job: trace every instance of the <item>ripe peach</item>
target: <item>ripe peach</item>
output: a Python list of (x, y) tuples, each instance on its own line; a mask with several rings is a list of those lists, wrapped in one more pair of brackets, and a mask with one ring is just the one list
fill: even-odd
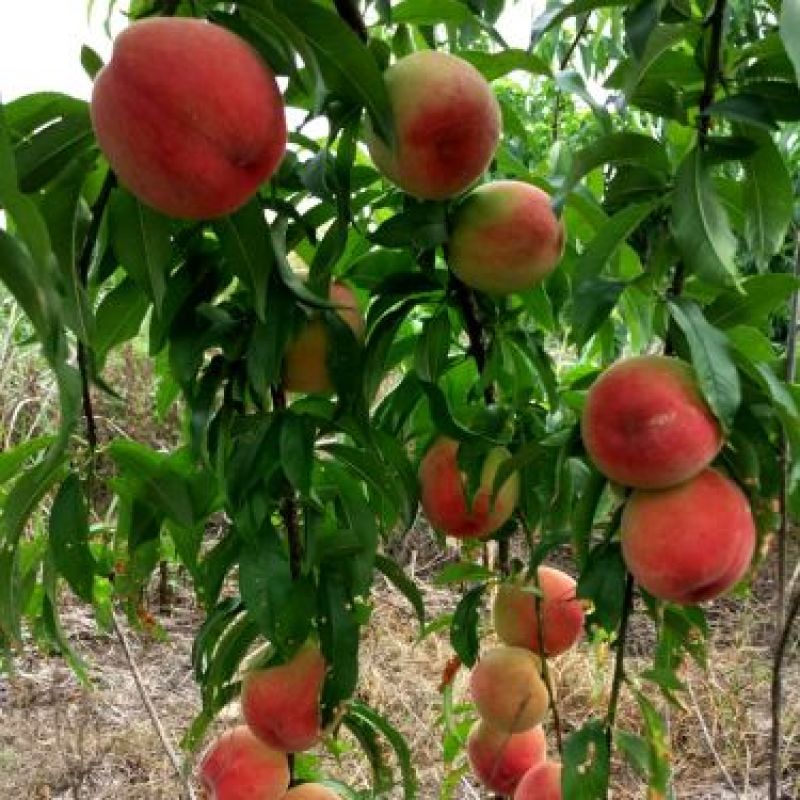
[(512, 647), (498, 647), (486, 653), (473, 668), (470, 678), (470, 690), (473, 701), (482, 719), (499, 731), (517, 733), (528, 730), (541, 723), (546, 715), (549, 703), (548, 693), (540, 674), (540, 660), (527, 649)]
[[(287, 390), (296, 392), (317, 393), (331, 393), (334, 388), (327, 365), (329, 350), (330, 334), (323, 320), (315, 314), (305, 325), (287, 347), (284, 358), (284, 384)], [(359, 339), (363, 336), (365, 324), (353, 292), (342, 283), (330, 283), (329, 299), (338, 306), (337, 312)]]
[(589, 455), (599, 470), (612, 480), (627, 486), (650, 489), (664, 488), (688, 480), (710, 464), (722, 446), (722, 434), (719, 424), (698, 389), (693, 371), (689, 365), (674, 358), (662, 356), (642, 356), (619, 361), (604, 372), (589, 390), (582, 418), (583, 440)]
[(455, 217), (449, 241), (449, 264), (453, 271), (464, 283), (472, 288), (498, 295), (524, 291), (534, 287), (554, 269), (562, 256), (564, 244), (564, 228), (551, 209), (549, 196), (537, 187), (518, 181), (495, 181), (478, 187), (460, 207)]
[(286, 752), (296, 752), (309, 749), (318, 741), (321, 731), (320, 695), (326, 672), (326, 664), (320, 651), (315, 645), (308, 643), (302, 647), (288, 663), (250, 672), (244, 678), (241, 696), (242, 711), (247, 723), (255, 734), (271, 747)]
[(393, 149), (369, 128), (367, 132), (367, 144), (374, 163), (383, 174), (406, 192), (420, 199), (442, 200), (460, 194), (479, 178), (489, 165), (499, 142), (501, 123), (500, 109), (489, 84), (473, 66), (456, 56), (434, 51), (419, 51), (401, 59), (386, 71), (385, 78), (395, 122), (395, 140)]
[(241, 725), (227, 732), (213, 744), (203, 759), (199, 771), (200, 780), (212, 800), (278, 800), (284, 796), (290, 781), (287, 754), (272, 749), (253, 734), (246, 725)]
[(527, 731), (513, 734), (497, 730), (483, 721), (478, 721), (470, 732), (467, 743), (467, 752), (471, 767), (478, 780), (491, 791), (503, 795), (510, 795), (526, 772), (533, 766), (543, 761), (546, 753), (546, 742), (544, 732), (541, 726), (537, 726)]
[(315, 783), (304, 783), (293, 788), (284, 796), (283, 800), (341, 800), (339, 795), (323, 785)]
[(721, 595), (735, 584), (745, 574), (753, 555), (756, 538), (755, 526), (747, 498), (735, 483), (712, 469), (706, 469), (690, 481), (665, 490), (634, 492), (626, 504), (621, 521), (621, 536), (623, 555), (628, 568), (641, 586), (656, 597), (684, 604), (706, 601)]
[(198, 20), (182, 18), (153, 18), (134, 23), (116, 38), (111, 62), (96, 76), (90, 111), (99, 146), (123, 185), (148, 205), (174, 217), (194, 219), (222, 216), (243, 205), (274, 172), (285, 152), (287, 133), (283, 102), (272, 72), (246, 42), (224, 28)]
[(474, 496), (471, 507), (467, 507), (465, 476), (461, 473), (457, 460), (458, 442), (449, 438), (441, 437), (434, 442), (421, 461), (419, 472), (422, 508), (430, 524), (441, 533), (458, 538), (484, 538), (500, 528), (511, 516), (517, 503), (519, 492), (519, 475), (513, 472), (503, 484), (492, 503), (492, 497), (495, 477), (500, 466), (510, 455), (504, 447), (496, 447), (490, 450), (486, 457), (482, 468), (480, 486)]
[(514, 800), (561, 800), (562, 796), (561, 789), (561, 764), (548, 761), (534, 767), (525, 774), (519, 784), (514, 794)]
[(528, 648), (538, 654), (541, 650), (537, 609), (539, 604), (544, 630), (544, 653), (549, 656), (559, 655), (572, 647), (582, 636), (584, 624), (584, 614), (582, 602), (576, 597), (576, 581), (564, 572), (547, 566), (539, 566), (538, 571), (539, 588), (542, 594), (537, 596), (534, 586), (526, 587), (515, 584), (504, 584), (500, 586), (493, 606), (494, 625), (498, 636), (505, 644)]

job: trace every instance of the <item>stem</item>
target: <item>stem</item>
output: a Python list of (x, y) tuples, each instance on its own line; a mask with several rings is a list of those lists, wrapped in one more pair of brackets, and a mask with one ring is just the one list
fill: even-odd
[[(566, 69), (580, 41), (587, 29), (590, 15), (586, 13), (583, 18), (570, 45), (559, 63), (559, 71), (562, 72)], [(552, 143), (556, 143), (560, 134), (560, 126), (562, 102), (563, 98), (562, 94), (557, 88), (555, 99), (552, 123), (551, 127), (552, 135)]]
[[(557, 749), (560, 757), (563, 757), (563, 736), (561, 719), (550, 673), (548, 658), (544, 646), (545, 633), (542, 604), (539, 600), (539, 594), (534, 599), (534, 604), (538, 630), (539, 654), (542, 666), (542, 676), (548, 693), (549, 703), (553, 719), (553, 725), (555, 733)], [(534, 573), (534, 584), (538, 592), (540, 591), (538, 568)]]
[(364, 43), (368, 41), (368, 33), (366, 25), (359, 9), (357, 0), (334, 0), (334, 5), (339, 15)]
[(185, 774), (179, 758), (170, 743), (151, 698), (144, 684), (142, 677), (132, 653), (130, 645), (118, 620), (116, 614), (112, 611), (111, 619), (113, 627), (124, 652), (129, 668), (138, 692), (152, 724), (171, 763), (175, 772), (185, 789), (185, 796), (190, 800), (195, 800), (196, 796), (189, 780)]
[(711, 120), (706, 112), (713, 102), (716, 88), (721, 75), (722, 55), (722, 43), (725, 13), (727, 0), (716, 0), (708, 22), (711, 28), (711, 36), (709, 44), (709, 57), (706, 66), (704, 87), (699, 104), (700, 115), (699, 130), (699, 136), (701, 147), (706, 145), (709, 133)]
[[(487, 359), (487, 348), (484, 329), (480, 317), (480, 310), (474, 292), (467, 287), (455, 274), (451, 273), (450, 284), (458, 303), (464, 321), (469, 343), (469, 353), (474, 360), (479, 373), (483, 373)], [(495, 385), (491, 384), (484, 387), (484, 399), (487, 405), (493, 405), (496, 401)]]
[[(77, 264), (78, 281), (82, 289), (86, 289), (88, 285), (88, 278), (92, 257), (96, 246), (102, 219), (112, 191), (116, 184), (116, 176), (109, 169), (98, 195), (91, 208), (91, 218), (89, 227), (81, 249)], [(77, 346), (77, 362), (80, 375), (83, 413), (86, 425), (88, 443), (93, 462), (98, 439), (90, 388), (89, 352), (87, 346), (79, 340)]]
[[(786, 610), (787, 586), (787, 545), (790, 527), (788, 501), (792, 452), (786, 433), (782, 428), (780, 440), (780, 460), (781, 480), (779, 500), (780, 508), (780, 522), (777, 545), (778, 549), (776, 616), (777, 644), (774, 656), (771, 692), (770, 800), (777, 800), (782, 769), (781, 741), (782, 737), (783, 674), (783, 658), (793, 625), (800, 611), (800, 590), (791, 582), (787, 590), (796, 594), (787, 615)], [(789, 385), (795, 381), (798, 326), (800, 322), (800, 292), (794, 291), (791, 304), (788, 325), (786, 348), (786, 381)], [(800, 228), (796, 228), (795, 234), (794, 273), (796, 277), (800, 277)]]
[(626, 580), (622, 612), (616, 644), (617, 650), (610, 698), (606, 719), (607, 737), (610, 744), (616, 717), (622, 685), (625, 679), (624, 660), (626, 642), (629, 621), (633, 606), (634, 584), (632, 575), (628, 573)]

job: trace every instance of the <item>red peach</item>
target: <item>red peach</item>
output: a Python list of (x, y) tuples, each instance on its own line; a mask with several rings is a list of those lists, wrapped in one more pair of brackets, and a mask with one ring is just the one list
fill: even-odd
[(534, 767), (522, 778), (514, 794), (514, 800), (561, 800), (562, 796), (561, 787), (561, 765), (556, 762), (546, 762)]
[(199, 774), (202, 785), (210, 795), (210, 800), (278, 800), (283, 797), (289, 785), (290, 777), (286, 754), (273, 749), (252, 734), (247, 726), (241, 725), (227, 732), (213, 744), (201, 762)]
[(321, 734), (320, 696), (326, 670), (326, 665), (320, 650), (310, 643), (303, 646), (288, 663), (250, 672), (245, 676), (242, 687), (241, 700), (243, 714), (247, 723), (255, 734), (271, 747), (286, 752), (297, 752), (309, 749), (318, 741)]
[(283, 103), (274, 76), (255, 51), (246, 42), (224, 28), (198, 20), (182, 18), (153, 18), (134, 23), (116, 38), (111, 62), (96, 76), (90, 111), (99, 146), (123, 185), (145, 203), (166, 214), (181, 218), (196, 219), (224, 216), (244, 204), (273, 173), (284, 155), (287, 133)]
[(493, 608), (494, 625), (498, 636), (505, 644), (529, 648), (538, 655), (541, 651), (537, 606), (539, 606), (544, 630), (544, 651), (547, 656), (556, 656), (570, 649), (582, 636), (584, 624), (583, 605), (576, 595), (576, 581), (562, 571), (542, 565), (538, 569), (539, 590), (541, 594), (537, 596), (535, 586), (525, 587), (515, 584), (504, 584), (499, 587)]
[(720, 426), (699, 390), (691, 366), (677, 359), (663, 356), (642, 356), (619, 361), (604, 372), (589, 390), (582, 418), (582, 433), (587, 452), (599, 470), (612, 480), (630, 487), (651, 489), (664, 488), (688, 480), (710, 464), (723, 445)]
[[(316, 314), (302, 328), (288, 346), (284, 358), (284, 384), (287, 390), (297, 392), (330, 394), (334, 389), (328, 366), (330, 335), (325, 322)], [(359, 340), (363, 335), (365, 324), (353, 292), (344, 283), (330, 283), (329, 300), (337, 305), (337, 313), (352, 330)]]
[(526, 731), (514, 734), (497, 730), (483, 721), (478, 721), (472, 729), (467, 741), (467, 751), (470, 764), (475, 775), (481, 783), (493, 792), (504, 795), (511, 795), (524, 774), (533, 766), (543, 761), (546, 754), (546, 742), (544, 732), (540, 725)]
[(367, 130), (367, 145), (376, 167), (388, 178), (409, 194), (422, 199), (441, 200), (458, 195), (476, 181), (489, 165), (499, 142), (501, 123), (500, 108), (489, 85), (477, 69), (462, 59), (444, 52), (420, 51), (402, 58), (386, 71), (385, 78), (394, 117), (394, 149), (390, 147), (371, 130)]
[(553, 271), (562, 256), (564, 245), (564, 228), (551, 209), (549, 196), (537, 187), (518, 181), (497, 181), (478, 187), (463, 203), (456, 214), (449, 242), (449, 264), (453, 271), (464, 283), (472, 288), (498, 295), (525, 291), (532, 288)]
[(752, 559), (756, 540), (755, 527), (747, 497), (735, 483), (712, 469), (706, 469), (690, 481), (665, 490), (634, 492), (626, 504), (621, 521), (621, 536), (623, 555), (628, 568), (641, 586), (656, 597), (684, 604), (696, 603), (712, 599), (724, 593), (743, 577)]
[(549, 706), (548, 693), (540, 674), (540, 660), (527, 649), (512, 647), (498, 647), (488, 652), (477, 662), (470, 675), (470, 694), (481, 718), (497, 730), (509, 733), (519, 733), (530, 729), (541, 723), (545, 717)]
[(480, 485), (474, 496), (471, 507), (467, 508), (466, 478), (460, 470), (457, 459), (459, 445), (457, 441), (442, 436), (434, 442), (421, 461), (419, 472), (422, 508), (430, 524), (441, 533), (458, 538), (484, 538), (500, 528), (510, 517), (515, 509), (519, 493), (519, 475), (512, 472), (498, 492), (492, 505), (492, 498), (495, 477), (500, 466), (511, 455), (504, 447), (495, 447), (488, 452), (482, 467)]

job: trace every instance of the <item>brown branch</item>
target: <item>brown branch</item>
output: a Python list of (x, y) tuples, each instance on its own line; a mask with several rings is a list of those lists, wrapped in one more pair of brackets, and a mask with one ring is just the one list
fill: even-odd
[(707, 142), (711, 121), (707, 112), (714, 100), (716, 88), (721, 76), (723, 32), (727, 0), (716, 0), (708, 23), (711, 29), (708, 60), (706, 65), (704, 86), (699, 103), (700, 118), (699, 127), (700, 144), (704, 147)]
[(185, 789), (184, 796), (190, 800), (196, 800), (196, 796), (182, 765), (166, 734), (153, 702), (147, 690), (127, 639), (114, 611), (112, 611), (111, 618), (113, 628), (121, 645), (132, 676), (138, 692), (155, 731), (171, 763), (175, 773)]
[(628, 573), (626, 579), (623, 607), (616, 644), (617, 650), (610, 698), (606, 718), (607, 737), (610, 743), (612, 736), (612, 731), (615, 721), (623, 682), (625, 677), (624, 662), (625, 651), (629, 622), (633, 607), (634, 583), (632, 575)]
[(362, 15), (358, 7), (358, 0), (334, 0), (334, 5), (339, 15), (364, 43), (368, 41), (368, 31)]

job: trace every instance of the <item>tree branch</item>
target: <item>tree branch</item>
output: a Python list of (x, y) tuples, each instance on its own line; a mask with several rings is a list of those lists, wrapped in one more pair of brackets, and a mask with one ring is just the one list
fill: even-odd
[(711, 31), (708, 60), (706, 66), (704, 86), (699, 105), (700, 116), (699, 129), (699, 136), (701, 147), (706, 145), (709, 133), (711, 120), (707, 113), (714, 100), (716, 88), (721, 76), (723, 32), (727, 0), (716, 0), (713, 9), (708, 21)]
[(542, 604), (540, 600), (541, 592), (538, 567), (534, 572), (534, 584), (539, 594), (534, 598), (534, 605), (538, 630), (539, 655), (542, 666), (542, 675), (548, 695), (550, 707), (553, 719), (553, 724), (559, 756), (563, 758), (563, 735), (561, 718), (550, 673), (549, 664), (544, 644), (545, 634)]
[(634, 588), (633, 576), (628, 572), (626, 579), (623, 606), (616, 644), (617, 650), (610, 698), (606, 718), (607, 737), (610, 743), (612, 736), (612, 731), (616, 718), (622, 686), (625, 677), (624, 666), (625, 649), (630, 616), (633, 608)]
[(362, 15), (358, 6), (358, 0), (334, 0), (334, 5), (339, 15), (349, 26), (363, 42), (368, 42), (368, 31)]

